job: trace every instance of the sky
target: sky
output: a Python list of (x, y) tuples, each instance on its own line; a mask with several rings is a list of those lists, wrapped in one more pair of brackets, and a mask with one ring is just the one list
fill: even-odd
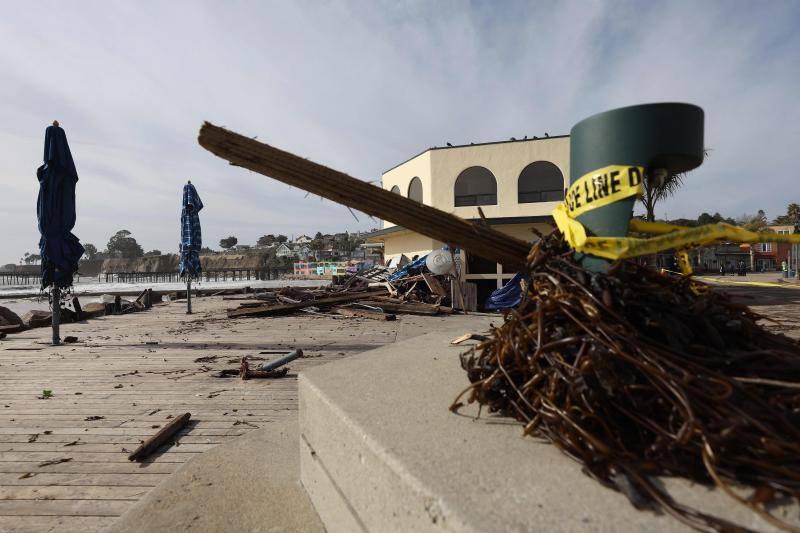
[(526, 135), (565, 134), (582, 118), (615, 107), (656, 101), (685, 101), (704, 108), (707, 161), (690, 174), (677, 195), (657, 207), (657, 217), (694, 218), (703, 211), (734, 217), (762, 209), (773, 219), (800, 196), (793, 154), (800, 140), (800, 3), (796, 1), (484, 1), (257, 1), (17, 2), (2, 0), (3, 16), (0, 20), (0, 264), (18, 261), (25, 252), (37, 252), (35, 170), (41, 164), (44, 128), (56, 118), (66, 131), (78, 171), (76, 236), (102, 250), (115, 231), (129, 229), (145, 250), (178, 251), (181, 186), (191, 178), (206, 206), (201, 215), (204, 243), (217, 249), (220, 238), (234, 234), (242, 244), (253, 244), (260, 235), (367, 230), (379, 224), (360, 213), (357, 221), (344, 207), (226, 163), (198, 146), (196, 137), (205, 119), (369, 181), (380, 179), (381, 172), (431, 146), (500, 140)]

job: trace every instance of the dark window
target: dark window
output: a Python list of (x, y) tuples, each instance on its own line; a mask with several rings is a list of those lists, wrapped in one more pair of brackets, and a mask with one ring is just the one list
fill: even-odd
[(477, 306), (479, 311), (484, 311), (484, 306), (491, 293), (497, 290), (497, 281), (493, 279), (491, 280), (471, 280), (468, 282), (476, 284), (477, 294)]
[(391, 188), (391, 192), (399, 195), (401, 192), (399, 186), (396, 185)]
[(462, 171), (457, 178), (454, 187), (455, 197), (454, 206), (497, 205), (497, 185), (495, 177), (488, 169), (478, 166), (473, 166)]
[(467, 274), (496, 274), (497, 270), (497, 264), (491, 261), (470, 253), (467, 253)]
[(526, 166), (521, 173), (518, 180), (518, 203), (525, 203), (542, 202), (553, 201), (560, 201), (564, 199), (564, 182), (563, 175), (558, 167), (553, 163), (546, 161), (537, 161)]
[(408, 198), (421, 203), (423, 202), (423, 196), (422, 185), (421, 181), (419, 177), (414, 177), (411, 181), (408, 188)]

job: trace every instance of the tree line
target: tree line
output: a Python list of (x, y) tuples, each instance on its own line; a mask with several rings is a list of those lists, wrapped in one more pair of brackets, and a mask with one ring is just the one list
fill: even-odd
[[(800, 204), (792, 202), (787, 205), (786, 212), (774, 218), (770, 224), (765, 211), (759, 210), (754, 214), (743, 214), (735, 218), (725, 217), (718, 213), (711, 214), (704, 212), (695, 219), (680, 218), (671, 220), (659, 220), (672, 224), (692, 227), (720, 222), (736, 225), (752, 231), (766, 231), (770, 225), (784, 225), (793, 226), (800, 232)], [(146, 252), (127, 229), (121, 229), (111, 236), (104, 251), (100, 252), (95, 245), (90, 243), (84, 244), (85, 251), (84, 258), (90, 260), (118, 257), (123, 258), (133, 258), (162, 255), (161, 250), (155, 249)], [(333, 241), (330, 235), (327, 236), (318, 231), (308, 245), (310, 250), (322, 250), (332, 245)], [(288, 236), (280, 234), (268, 234), (257, 238), (256, 246), (265, 247), (287, 242)], [(346, 239), (335, 243), (336, 248), (343, 251), (353, 251), (362, 240), (345, 232)], [(27, 252), (19, 261), (27, 265), (38, 264), (41, 260), (40, 254)], [(219, 245), (223, 250), (229, 250), (238, 244), (238, 237), (230, 236), (220, 240)], [(203, 247), (200, 254), (210, 254), (214, 251), (208, 247)], [(651, 220), (655, 219), (651, 212), (646, 217)]]

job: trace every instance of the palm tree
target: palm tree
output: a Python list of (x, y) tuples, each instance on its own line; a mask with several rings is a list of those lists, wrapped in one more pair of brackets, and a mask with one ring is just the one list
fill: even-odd
[(800, 205), (796, 203), (790, 203), (787, 208), (787, 216), (791, 222), (796, 228), (800, 226)]
[[(662, 178), (657, 176), (647, 176), (644, 182), (644, 193), (641, 200), (646, 208), (646, 221), (655, 221), (655, 206), (663, 200), (672, 196), (682, 185), (689, 171), (681, 173), (668, 175)], [(709, 149), (704, 149), (704, 159), (709, 155)]]
[(644, 193), (641, 200), (645, 207), (646, 211), (646, 221), (655, 221), (655, 207), (657, 203), (671, 196), (682, 186), (685, 173), (679, 174), (669, 175), (662, 180), (649, 176), (644, 181)]

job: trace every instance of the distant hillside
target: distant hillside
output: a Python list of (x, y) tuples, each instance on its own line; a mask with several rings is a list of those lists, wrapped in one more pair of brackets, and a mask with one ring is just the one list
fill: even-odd
[[(178, 270), (179, 258), (177, 254), (170, 254), (158, 256), (149, 256), (132, 259), (118, 258), (107, 259), (102, 262), (99, 272), (108, 273), (118, 273), (139, 272), (143, 273), (164, 272), (174, 272)], [(200, 256), (202, 268), (207, 271), (220, 270), (259, 270), (267, 266), (268, 254), (216, 254), (218, 255)]]

